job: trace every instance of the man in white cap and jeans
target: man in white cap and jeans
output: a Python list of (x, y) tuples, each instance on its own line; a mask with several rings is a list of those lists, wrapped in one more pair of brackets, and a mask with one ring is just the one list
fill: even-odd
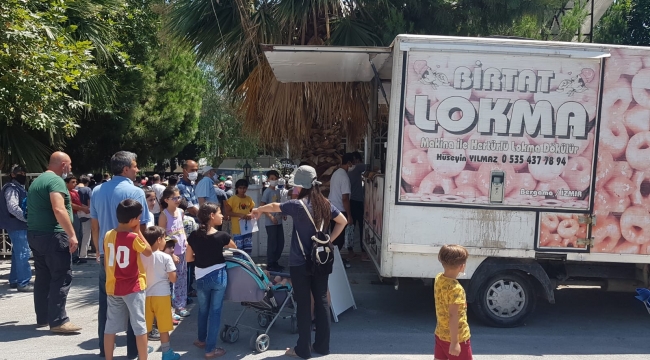
[(214, 186), (218, 178), (216, 171), (212, 166), (206, 165), (201, 170), (203, 177), (195, 187), (195, 194), (198, 200), (200, 206), (207, 202), (211, 202), (219, 205), (223, 210), (223, 204), (227, 199), (226, 192)]

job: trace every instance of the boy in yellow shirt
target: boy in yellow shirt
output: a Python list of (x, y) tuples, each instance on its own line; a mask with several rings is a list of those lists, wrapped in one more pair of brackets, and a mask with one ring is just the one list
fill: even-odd
[(470, 332), (467, 319), (467, 308), (465, 291), (456, 278), (464, 272), (468, 255), (467, 249), (459, 245), (444, 245), (437, 256), (443, 266), (444, 272), (437, 275), (435, 279), (434, 293), (436, 310), (437, 324), (435, 331), (435, 341), (434, 360), (473, 360), (470, 339)]

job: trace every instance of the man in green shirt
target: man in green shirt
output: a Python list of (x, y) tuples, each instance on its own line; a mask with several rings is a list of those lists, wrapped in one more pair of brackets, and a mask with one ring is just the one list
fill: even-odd
[(78, 243), (72, 223), (72, 211), (70, 195), (63, 179), (71, 172), (71, 158), (63, 152), (56, 152), (51, 155), (47, 171), (36, 178), (30, 187), (27, 199), (27, 215), (28, 241), (33, 253), (35, 271), (34, 294), (34, 304), (37, 320), (37, 327), (44, 327), (49, 325), (52, 332), (61, 333), (77, 333), (82, 329), (71, 323), (65, 309), (66, 302), (72, 278), (71, 267), (72, 253), (77, 250)]

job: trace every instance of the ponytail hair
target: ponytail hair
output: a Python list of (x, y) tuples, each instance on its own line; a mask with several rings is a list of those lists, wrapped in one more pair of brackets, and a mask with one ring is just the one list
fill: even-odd
[(211, 219), (211, 215), (218, 212), (219, 207), (216, 203), (206, 202), (200, 207), (198, 212), (197, 217), (199, 221), (199, 231), (204, 232), (202, 233), (207, 233), (209, 227), (209, 223)]
[(298, 196), (298, 200), (307, 196), (312, 207), (314, 222), (318, 230), (323, 223), (323, 232), (327, 233), (327, 231), (331, 217), (331, 208), (329, 200), (323, 195), (320, 189), (320, 183), (315, 178), (312, 183), (312, 187), (309, 189), (302, 188)]

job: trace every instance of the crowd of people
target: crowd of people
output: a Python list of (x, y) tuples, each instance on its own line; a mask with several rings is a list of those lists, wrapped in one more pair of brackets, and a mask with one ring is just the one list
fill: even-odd
[[(285, 268), (279, 264), (285, 242), (282, 222), (292, 216), (293, 222), (288, 265), (290, 278), (274, 280), (292, 283), (296, 303), (298, 337), (297, 346), (287, 349), (286, 355), (308, 359), (314, 352), (325, 355), (330, 353), (330, 324), (328, 292), (328, 273), (316, 273), (309, 269), (313, 235), (325, 231), (339, 249), (347, 246), (346, 268), (355, 254), (353, 236), (345, 228), (356, 223), (362, 233), (363, 191), (361, 176), (365, 168), (360, 153), (347, 153), (331, 176), (329, 198), (324, 197), (314, 167), (302, 164), (286, 179), (273, 169), (267, 173), (268, 186), (263, 192), (259, 208), (247, 193), (249, 183), (244, 179), (237, 180), (233, 186), (231, 178), (220, 177), (211, 165), (200, 168), (194, 160), (186, 160), (182, 166), (182, 176), (163, 179), (158, 175), (140, 178), (136, 154), (119, 150), (110, 160), (111, 174), (74, 177), (71, 158), (63, 152), (52, 153), (47, 170), (37, 177), (26, 190), (26, 169), (16, 165), (11, 172), (11, 180), (2, 189), (0, 204), (0, 219), (13, 245), (10, 285), (23, 293), (33, 291), (37, 327), (48, 327), (54, 333), (77, 333), (82, 330), (67, 317), (66, 302), (72, 279), (71, 265), (87, 262), (91, 252), (100, 266), (99, 276), (98, 345), (100, 356), (113, 359), (116, 333), (127, 332), (127, 353), (130, 358), (146, 359), (153, 350), (146, 340), (160, 340), (163, 360), (179, 359), (171, 347), (169, 334), (182, 318), (190, 315), (187, 305), (196, 297), (198, 304), (198, 335), (194, 345), (204, 350), (206, 360), (223, 356), (226, 351), (217, 345), (222, 305), (228, 281), (223, 248), (237, 248), (250, 254), (252, 250), (252, 233), (246, 229), (249, 220), (266, 216), (267, 250), (266, 271), (282, 272)], [(460, 272), (464, 258), (440, 260), (447, 264)], [(35, 280), (31, 285), (30, 247), (34, 258)], [(469, 347), (469, 329), (460, 336)], [(443, 330), (436, 341), (450, 339)], [(447, 285), (457, 292), (457, 284), (450, 280)], [(458, 307), (458, 295), (448, 299)], [(315, 340), (312, 344), (312, 324), (315, 324)], [(362, 260), (368, 259), (361, 244)]]

